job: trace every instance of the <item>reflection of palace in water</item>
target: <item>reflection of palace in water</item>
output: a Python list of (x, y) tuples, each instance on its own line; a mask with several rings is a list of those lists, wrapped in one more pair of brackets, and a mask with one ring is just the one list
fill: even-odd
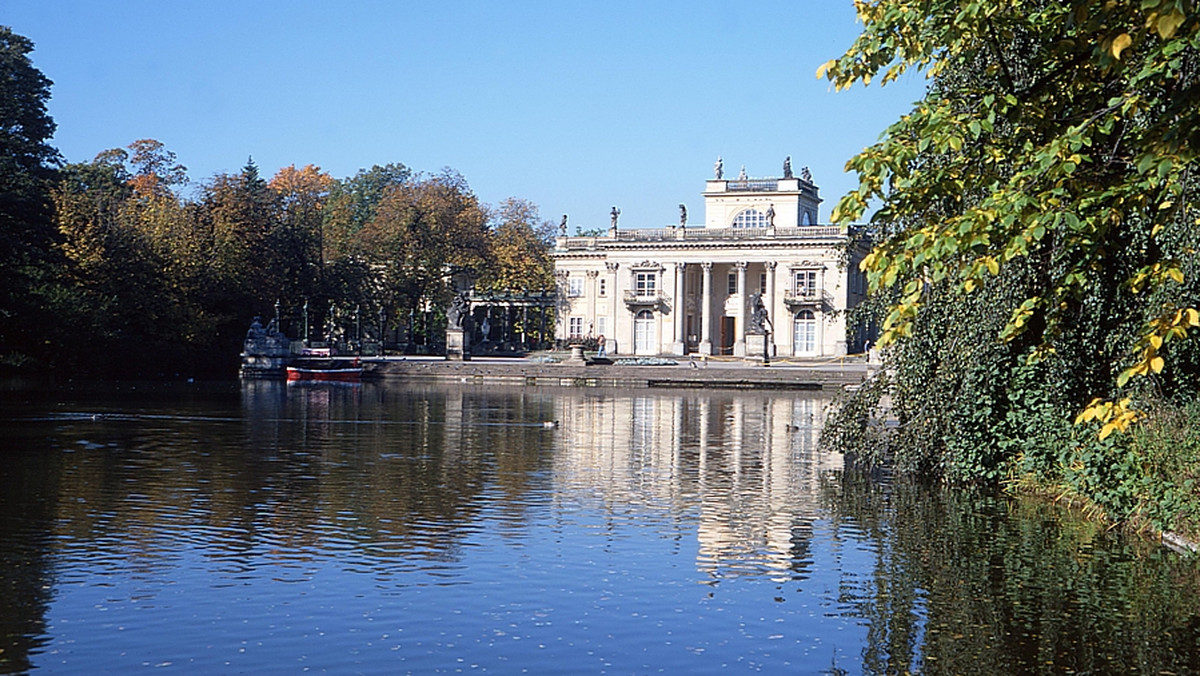
[[(369, 468), (370, 479), (388, 486), (381, 510), (394, 513), (397, 503), (427, 509), (440, 504), (436, 514), (414, 513), (402, 521), (424, 522), (460, 512), (492, 480), (504, 482), (500, 494), (516, 513), (528, 508), (526, 492), (540, 486), (569, 501), (581, 500), (616, 518), (637, 513), (641, 519), (658, 517), (698, 533), (698, 567), (715, 578), (741, 574), (800, 577), (807, 573), (812, 523), (818, 518), (821, 474), (843, 468), (843, 455), (819, 449), (819, 436), (830, 400), (818, 393), (565, 389), (518, 388), (511, 390), (447, 387), (388, 389), (289, 388), (284, 392), (252, 384), (243, 394), (256, 442), (266, 447), (296, 445)], [(558, 419), (554, 432), (542, 429), (541, 420)], [(457, 487), (445, 477), (474, 478)], [(541, 454), (536, 449), (553, 443), (554, 454)], [(412, 474), (415, 467), (425, 467), (431, 475)], [(469, 522), (473, 507), (458, 515)], [(420, 458), (423, 463), (414, 466), (404, 458)], [(347, 425), (354, 418), (367, 424)]]
[(592, 492), (613, 506), (632, 502), (650, 508), (661, 506), (665, 512), (698, 514), (699, 568), (717, 577), (749, 572), (776, 574), (786, 577), (804, 576), (811, 525), (818, 516), (819, 481), (824, 472), (843, 468), (843, 455), (818, 449), (818, 440), (829, 399), (811, 395), (690, 393), (678, 396), (647, 392), (645, 396), (586, 394), (561, 401), (562, 449), (556, 459), (556, 480), (589, 484)]

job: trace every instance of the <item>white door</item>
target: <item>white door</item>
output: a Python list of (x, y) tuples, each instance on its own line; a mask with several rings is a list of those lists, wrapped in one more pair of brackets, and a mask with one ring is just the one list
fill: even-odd
[(810, 310), (801, 310), (795, 315), (793, 338), (793, 355), (798, 356), (811, 356), (816, 354), (817, 334), (817, 327), (814, 313)]
[(652, 355), (658, 352), (656, 343), (654, 314), (648, 310), (642, 310), (635, 316), (634, 327), (634, 353), (640, 355)]

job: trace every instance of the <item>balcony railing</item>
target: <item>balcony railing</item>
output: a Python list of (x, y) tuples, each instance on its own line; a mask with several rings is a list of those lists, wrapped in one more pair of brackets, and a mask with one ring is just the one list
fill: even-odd
[(640, 293), (634, 290), (625, 290), (623, 296), (624, 302), (629, 308), (658, 306), (667, 307), (670, 303), (670, 297), (660, 291), (642, 292)]
[(778, 179), (748, 179), (746, 180), (729, 180), (726, 184), (726, 190), (731, 192), (738, 191), (758, 192), (777, 191)]
[(612, 235), (589, 237), (572, 236), (558, 239), (560, 248), (570, 250), (592, 250), (609, 246), (613, 243), (646, 242), (739, 240), (821, 239), (844, 238), (847, 234), (847, 229), (841, 226), (816, 225), (812, 226), (798, 226), (739, 228), (726, 227), (716, 228), (700, 227), (639, 229), (621, 230)]
[(785, 290), (783, 299), (785, 304), (789, 306), (812, 306), (821, 305), (832, 307), (833, 301), (833, 295), (822, 289), (803, 288), (805, 289), (789, 289)]

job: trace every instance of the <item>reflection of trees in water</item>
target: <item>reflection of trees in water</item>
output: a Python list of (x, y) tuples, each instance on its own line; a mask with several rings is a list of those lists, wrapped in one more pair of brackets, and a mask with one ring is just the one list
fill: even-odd
[(1194, 563), (1169, 553), (1144, 543), (1124, 541), (1094, 524), (1043, 502), (904, 484), (883, 487), (859, 477), (848, 476), (827, 486), (825, 498), (839, 536), (868, 542), (875, 553), (874, 570), (867, 578), (846, 578), (841, 598), (870, 622), (863, 667), (871, 673), (1200, 673), (1200, 573)]
[(62, 456), (44, 434), (28, 435), (0, 427), (0, 435), (7, 447), (0, 476), (0, 615), (0, 673), (25, 673), (32, 668), (30, 655), (47, 642), (45, 617), (51, 598), (53, 575), (50, 562), (53, 546), (51, 534), (58, 505), (57, 466)]
[(273, 429), (255, 431), (258, 440), (269, 440), (280, 457), (302, 455), (294, 467), (303, 473), (305, 493), (288, 497), (288, 505), (309, 505), (311, 513), (293, 531), (297, 537), (309, 537), (320, 526), (353, 515), (353, 527), (340, 522), (338, 530), (353, 533), (371, 557), (455, 561), (462, 538), (474, 533), (484, 508), (504, 532), (506, 525), (519, 524), (528, 506), (526, 495), (538, 489), (539, 465), (546, 462), (540, 450), (546, 439), (539, 423), (550, 414), (550, 398), (532, 391), (496, 392), (474, 387), (387, 388), (367, 385), (360, 387), (289, 387), (282, 405), (276, 397), (248, 396), (243, 401), (251, 428), (274, 419)]
[(633, 503), (674, 515), (696, 515), (700, 568), (716, 578), (742, 574), (767, 574), (785, 578), (806, 576), (813, 519), (817, 518), (817, 478), (822, 471), (841, 468), (841, 455), (818, 452), (816, 441), (827, 401), (807, 395), (746, 394), (721, 392), (645, 393), (634, 396), (584, 391), (562, 401), (564, 452), (557, 457), (556, 482), (601, 500), (605, 509), (618, 511)]

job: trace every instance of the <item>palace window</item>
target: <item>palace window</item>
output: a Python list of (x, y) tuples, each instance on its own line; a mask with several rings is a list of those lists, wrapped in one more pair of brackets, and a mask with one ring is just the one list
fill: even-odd
[(596, 331), (598, 335), (605, 335), (608, 333), (607, 326), (607, 317), (601, 316), (596, 318)]
[(733, 223), (733, 228), (766, 228), (769, 224), (766, 214), (755, 209), (751, 208), (742, 211), (735, 216)]
[(730, 272), (728, 275), (727, 287), (728, 295), (732, 296), (738, 294), (737, 279), (736, 272)]
[(569, 317), (569, 338), (574, 340), (583, 338), (583, 317)]
[(760, 295), (766, 295), (767, 289), (767, 277), (766, 273), (760, 273), (759, 284), (759, 291)]
[(798, 296), (812, 297), (817, 295), (817, 271), (812, 270), (795, 271), (794, 293)]
[(795, 316), (794, 323), (793, 344), (794, 354), (803, 355), (816, 354), (817, 326), (814, 313), (809, 310), (801, 310)]
[(584, 294), (584, 279), (579, 277), (572, 277), (568, 279), (569, 286), (568, 289), (568, 297), (582, 297)]
[(635, 275), (635, 292), (637, 296), (656, 296), (656, 273), (652, 272), (637, 272)]

